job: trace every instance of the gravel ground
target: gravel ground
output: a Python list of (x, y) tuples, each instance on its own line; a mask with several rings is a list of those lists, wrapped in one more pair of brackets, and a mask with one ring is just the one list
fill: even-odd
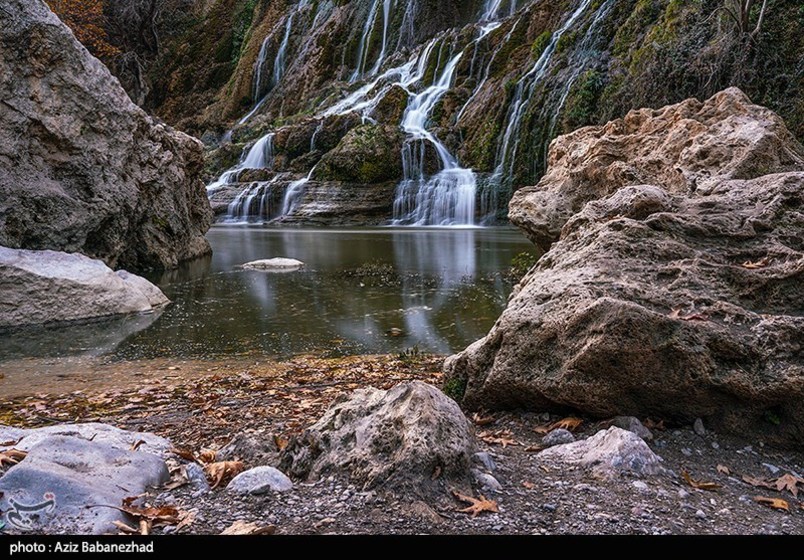
[[(456, 511), (466, 506), (449, 495), (424, 497), (361, 490), (343, 479), (329, 478), (312, 483), (299, 483), (288, 493), (238, 497), (221, 488), (203, 492), (188, 485), (147, 497), (152, 505), (170, 504), (194, 515), (194, 521), (180, 530), (184, 533), (219, 533), (237, 520), (275, 526), (280, 534), (336, 533), (409, 534), (804, 534), (804, 505), (788, 490), (755, 486), (742, 480), (745, 475), (768, 483), (788, 473), (804, 479), (804, 452), (774, 449), (758, 441), (750, 441), (683, 426), (651, 425), (655, 436), (649, 447), (663, 458), (667, 473), (640, 479), (625, 475), (597, 478), (591, 471), (537, 459), (542, 435), (535, 430), (560, 418), (536, 413), (513, 412), (494, 415), (471, 415), (482, 437), (481, 449), (491, 454), (497, 466), (492, 472), (502, 490), (483, 494), (498, 503), (499, 513), (483, 513), (475, 517)], [(303, 358), (282, 363), (186, 363), (172, 367), (165, 362), (95, 364), (100, 373), (107, 367), (115, 380), (114, 390), (100, 382), (93, 390), (16, 397), (0, 404), (5, 422), (32, 427), (58, 421), (103, 421), (128, 429), (151, 431), (171, 438), (176, 445), (199, 452), (204, 448), (219, 448), (234, 434), (244, 431), (279, 441), (315, 421), (334, 398), (365, 383), (386, 388), (407, 378), (439, 383), (439, 358), (425, 358), (409, 361), (389, 356), (327, 360)], [(609, 424), (585, 419), (574, 434), (578, 438), (588, 437)], [(755, 501), (756, 496), (785, 499), (790, 512), (770, 508)], [(686, 472), (694, 481), (716, 483), (719, 487), (710, 491), (693, 488), (682, 476)], [(127, 378), (123, 367), (143, 373), (128, 387), (118, 381)], [(166, 383), (158, 373), (184, 371)], [(156, 527), (154, 533), (175, 532), (175, 527)]]

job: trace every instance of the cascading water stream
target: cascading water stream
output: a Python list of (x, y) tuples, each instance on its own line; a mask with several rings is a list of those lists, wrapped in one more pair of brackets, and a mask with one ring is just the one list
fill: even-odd
[(496, 182), (502, 182), (504, 173), (507, 172), (509, 181), (512, 175), (519, 144), (521, 121), (530, 98), (535, 88), (542, 80), (546, 74), (551, 60), (559, 41), (574, 25), (594, 0), (582, 0), (580, 4), (558, 30), (552, 34), (550, 41), (532, 67), (517, 83), (513, 99), (508, 112), (506, 129), (500, 142), (496, 158), (495, 177)]
[(286, 190), (283, 200), (281, 212), (282, 216), (288, 216), (294, 211), (304, 194), (305, 187), (310, 181), (315, 170), (314, 166), (309, 172), (307, 176), (291, 183)]
[(226, 171), (220, 176), (218, 180), (207, 186), (207, 192), (211, 194), (215, 191), (226, 185), (232, 184), (237, 182), (240, 172), (246, 169), (272, 169), (274, 157), (273, 144), (274, 133), (271, 133), (264, 136), (254, 143), (248, 151), (244, 151), (240, 161), (237, 165)]
[[(363, 32), (359, 43), (358, 50), (357, 65), (350, 79), (352, 83), (362, 78), (369, 77), (376, 75), (380, 68), (386, 56), (389, 23), (394, 0), (374, 0), (363, 28)], [(382, 3), (382, 37), (381, 50), (375, 63), (367, 74), (366, 72), (367, 60), (370, 54), (370, 43), (376, 27), (380, 3)]]

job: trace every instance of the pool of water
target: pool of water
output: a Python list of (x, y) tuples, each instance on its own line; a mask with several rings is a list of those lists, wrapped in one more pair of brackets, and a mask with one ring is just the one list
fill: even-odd
[[(462, 348), (486, 334), (504, 307), (512, 286), (506, 275), (514, 255), (534, 249), (517, 230), (506, 228), (459, 229), (276, 229), (241, 226), (216, 226), (207, 234), (214, 251), (213, 256), (150, 279), (158, 284), (174, 303), (160, 312), (61, 328), (35, 328), (0, 336), (0, 359), (86, 355), (105, 355), (121, 359), (168, 357), (207, 358), (238, 354), (284, 357), (305, 353), (325, 355), (401, 352), (413, 348), (426, 352), (448, 353)], [(239, 266), (250, 261), (280, 256), (298, 259), (306, 264), (303, 271), (277, 274), (244, 270)]]

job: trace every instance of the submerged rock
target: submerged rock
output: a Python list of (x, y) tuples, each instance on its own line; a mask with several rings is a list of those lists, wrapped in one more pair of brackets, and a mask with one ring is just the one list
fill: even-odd
[(281, 468), (293, 476), (306, 480), (315, 480), (330, 474), (344, 474), (363, 488), (404, 489), (418, 494), (448, 484), (464, 485), (468, 483), (475, 444), (473, 428), (456, 403), (434, 387), (420, 382), (404, 382), (387, 391), (371, 388), (361, 389), (335, 403), (319, 421), (289, 443), (282, 455)]
[(286, 475), (274, 467), (268, 466), (259, 466), (243, 472), (234, 477), (227, 487), (227, 491), (236, 494), (245, 494), (256, 495), (265, 494), (269, 492), (285, 492), (293, 489), (293, 483)]
[(652, 452), (642, 439), (632, 432), (615, 427), (600, 431), (586, 440), (554, 446), (538, 454), (539, 461), (556, 461), (593, 469), (595, 474), (605, 476), (613, 474), (626, 473), (639, 476), (652, 475), (662, 472), (662, 458)]
[[(29, 445), (17, 444), (16, 448), (28, 447), (28, 456), (18, 464), (8, 470), (0, 479), (0, 503), (7, 525), (11, 530), (71, 534), (99, 534), (117, 532), (114, 521), (130, 522), (122, 512), (115, 508), (121, 506), (124, 498), (136, 496), (161, 485), (170, 478), (165, 461), (158, 456), (138, 450), (123, 449), (117, 445), (119, 435), (99, 441), (86, 439), (77, 432), (71, 435), (47, 435), (40, 432), (41, 436), (35, 438), (30, 434), (25, 439)], [(137, 434), (156, 442), (156, 436)], [(97, 433), (109, 435), (111, 431), (99, 429)]]
[[(625, 186), (610, 195), (577, 208), (574, 215), (561, 217), (561, 237), (520, 283), (499, 320), (486, 337), (445, 362), (445, 371), (466, 387), (463, 403), (470, 408), (554, 410), (573, 408), (599, 418), (627, 414), (664, 417), (690, 423), (702, 416), (717, 430), (760, 435), (764, 441), (796, 446), (804, 442), (804, 355), (802, 351), (804, 284), (804, 172), (778, 173), (745, 180), (723, 179), (783, 167), (803, 152), (772, 112), (744, 104), (742, 96), (731, 90), (702, 105), (691, 102), (656, 112), (638, 113), (645, 135), (646, 146), (654, 143), (654, 159), (666, 163), (662, 142), (672, 150), (681, 131), (698, 130), (690, 146), (698, 146), (704, 137), (716, 141), (721, 131), (734, 145), (733, 156), (718, 140), (707, 159), (703, 148), (694, 150), (699, 163), (696, 189), (671, 188), (674, 183)], [(572, 148), (565, 137), (553, 144), (578, 153), (599, 152), (618, 139), (622, 123), (585, 132), (600, 135), (598, 148), (582, 145)], [(668, 115), (685, 108), (711, 114), (706, 126), (694, 119), (682, 128), (671, 126)], [(538, 218), (540, 211), (520, 198), (512, 202), (512, 210)], [(598, 179), (580, 173), (574, 180), (580, 193)], [(692, 153), (686, 149), (676, 159), (692, 169)], [(556, 175), (547, 175), (544, 193), (551, 189)], [(661, 179), (661, 166), (651, 178)], [(633, 147), (641, 136), (634, 132)]]
[(42, 0), (6, 0), (0, 14), (0, 98), (4, 100), (0, 113), (0, 228), (0, 246), (80, 252), (102, 260), (110, 266), (135, 270), (172, 267), (182, 260), (198, 257), (211, 251), (204, 235), (213, 218), (201, 179), (204, 149), (199, 141), (159, 123), (133, 104), (118, 82), (101, 62), (91, 56)]
[(298, 270), (304, 267), (304, 263), (295, 259), (278, 257), (280, 258), (274, 258), (255, 261), (243, 264), (242, 268), (251, 270), (255, 270), (269, 272), (285, 272)]
[(78, 254), (70, 254), (52, 251), (35, 251), (11, 249), (0, 247), (0, 328), (89, 319), (129, 313), (149, 312), (170, 302), (165, 295), (155, 286), (145, 279), (124, 271), (113, 271), (101, 261)]

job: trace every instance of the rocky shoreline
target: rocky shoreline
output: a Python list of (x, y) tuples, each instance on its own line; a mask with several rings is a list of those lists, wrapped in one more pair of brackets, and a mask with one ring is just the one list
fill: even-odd
[[(804, 471), (804, 455), (799, 451), (781, 451), (760, 440), (727, 436), (704, 426), (674, 425), (643, 418), (645, 440), (612, 424), (624, 425), (621, 420), (569, 419), (547, 413), (521, 412), (471, 414), (468, 418), (475, 448), (465, 472), (471, 476), (464, 488), (454, 479), (440, 487), (434, 473), (426, 473), (427, 490), (415, 492), (406, 485), (369, 488), (341, 470), (293, 479), (293, 488), (245, 494), (227, 489), (226, 483), (209, 490), (201, 465), (212, 450), (220, 460), (242, 460), (245, 470), (276, 461), (289, 438), (301, 437), (332, 403), (346, 403), (354, 388), (370, 385), (385, 389), (419, 379), (438, 386), (442, 381), (437, 357), (407, 363), (390, 356), (328, 360), (300, 358), (287, 362), (255, 364), (253, 360), (218, 362), (153, 362), (98, 365), (100, 373), (111, 378), (120, 375), (138, 388), (131, 399), (132, 388), (120, 384), (65, 394), (22, 396), (0, 403), (0, 414), (19, 426), (38, 428), (64, 420), (108, 423), (133, 432), (120, 432), (90, 424), (71, 436), (86, 440), (96, 433), (123, 437), (119, 446), (165, 457), (172, 471), (171, 483), (149, 490), (136, 507), (174, 508), (186, 523), (153, 524), (153, 533), (219, 534), (236, 523), (283, 534), (363, 533), (434, 534), (800, 534), (804, 529), (804, 510), (789, 489), (776, 490), (775, 481), (789, 474), (799, 479)], [(555, 446), (544, 452), (546, 431), (562, 423), (573, 431), (568, 437), (613, 454), (615, 469), (584, 466)], [(500, 511), (460, 512), (471, 504), (456, 498), (453, 491), (476, 498), (484, 497)], [(644, 457), (661, 457), (657, 469), (644, 469), (638, 461), (624, 467), (617, 457)], [(756, 501), (756, 497), (785, 500), (790, 512), (773, 509)], [(602, 445), (594, 438), (613, 433), (631, 445)], [(182, 455), (171, 454), (165, 441), (146, 432), (167, 438)], [(76, 428), (57, 424), (47, 430), (76, 432)], [(137, 516), (121, 516), (122, 523), (137, 526)], [(397, 437), (411, 436), (410, 426), (397, 433)], [(111, 439), (95, 435), (93, 441), (109, 443)], [(139, 379), (131, 380), (131, 371), (140, 371)], [(423, 476), (413, 469), (406, 476)], [(188, 452), (199, 461), (187, 461)], [(20, 532), (6, 526), (6, 533)], [(383, 435), (386, 444), (393, 433)]]

